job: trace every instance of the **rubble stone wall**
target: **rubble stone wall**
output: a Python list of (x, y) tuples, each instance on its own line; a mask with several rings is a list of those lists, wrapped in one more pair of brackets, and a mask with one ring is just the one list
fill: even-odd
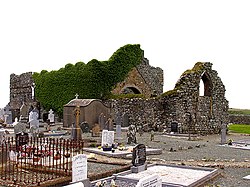
[(10, 107), (13, 109), (20, 109), (21, 105), (22, 107), (23, 102), (28, 102), (32, 101), (32, 85), (34, 82), (33, 78), (32, 77), (32, 72), (28, 72), (20, 75), (11, 74), (10, 77)]
[(124, 89), (128, 87), (130, 87), (134, 88), (140, 92), (140, 94), (143, 94), (148, 98), (153, 94), (159, 95), (163, 93), (163, 71), (161, 68), (157, 67), (150, 66), (149, 63), (148, 59), (144, 58), (143, 57), (142, 63), (137, 66), (130, 71), (126, 79), (123, 81), (117, 84), (115, 88), (112, 92), (114, 94), (122, 94)]
[(250, 115), (234, 115), (230, 114), (229, 117), (229, 122), (235, 124), (246, 124), (250, 125)]
[[(212, 69), (212, 63), (197, 63), (193, 69), (185, 71), (177, 82), (174, 89), (167, 92), (156, 98), (148, 99), (115, 100), (112, 103), (114, 113), (120, 112), (129, 114), (130, 124), (139, 125), (147, 124), (151, 126), (155, 123), (161, 127), (159, 128), (169, 130), (173, 121), (177, 121), (179, 132), (182, 133), (211, 134), (220, 132), (222, 123), (228, 124), (228, 102), (225, 97), (225, 88), (221, 80), (218, 76), (216, 71)], [(200, 83), (201, 79), (204, 84), (204, 96), (200, 96)]]

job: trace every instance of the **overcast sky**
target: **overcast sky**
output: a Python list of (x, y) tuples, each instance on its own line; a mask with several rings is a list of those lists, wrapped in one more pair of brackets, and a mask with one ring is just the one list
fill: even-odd
[(250, 108), (249, 82), (250, 42), (250, 10), (250, 2), (246, 0), (237, 1), (227, 0), (211, 0), (207, 1), (195, 0), (156, 0), (152, 1), (142, 0), (97, 0), (86, 1), (82, 0), (45, 0), (41, 1), (27, 0), (10, 0), (8, 1), (0, 1), (0, 55), (1, 69), (0, 78), (1, 82), (0, 91), (0, 107), (4, 107), (9, 101), (9, 78), (11, 73), (19, 74), (30, 71), (37, 72), (44, 70), (57, 70), (69, 63), (74, 64), (79, 61), (87, 62), (94, 58), (101, 61), (106, 60), (119, 48), (127, 44), (140, 44), (151, 65), (157, 67), (161, 67), (164, 71), (164, 91), (173, 89), (176, 82), (184, 71), (193, 67), (196, 62), (213, 62), (213, 69), (217, 71), (226, 88), (226, 97), (231, 108)]

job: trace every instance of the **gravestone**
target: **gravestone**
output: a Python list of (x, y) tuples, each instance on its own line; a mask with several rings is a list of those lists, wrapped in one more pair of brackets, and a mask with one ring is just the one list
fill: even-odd
[(85, 121), (81, 123), (80, 126), (81, 129), (83, 133), (89, 133), (90, 131), (90, 125)]
[(48, 119), (50, 123), (50, 124), (55, 123), (55, 117), (54, 113), (52, 109), (51, 108), (48, 115)]
[(162, 187), (162, 181), (158, 175), (151, 175), (144, 177), (140, 179), (136, 186), (137, 187)]
[(122, 120), (123, 118), (122, 123), (122, 127), (128, 127), (129, 125), (129, 118), (127, 113), (124, 113), (122, 116)]
[(103, 130), (102, 133), (102, 141), (101, 145), (104, 146), (108, 145), (110, 148), (114, 142), (114, 131)]
[(99, 115), (98, 122), (100, 126), (101, 130), (105, 129), (105, 117), (103, 113), (102, 113)]
[(143, 144), (138, 144), (137, 146), (133, 148), (132, 159), (132, 164), (133, 166), (131, 168), (132, 173), (136, 173), (146, 170), (147, 166), (145, 162), (146, 162), (146, 146)]
[(139, 144), (133, 148), (132, 160), (132, 164), (133, 166), (137, 166), (144, 165), (146, 161), (146, 146), (143, 144)]
[(29, 138), (28, 133), (19, 132), (21, 133), (17, 133), (16, 136), (16, 146), (17, 150), (20, 150), (20, 147), (24, 145), (27, 145), (29, 141)]
[(121, 136), (122, 138), (121, 133), (121, 115), (119, 112), (116, 117), (116, 140), (119, 142), (117, 143), (121, 143), (121, 138), (122, 140)]
[(178, 123), (176, 121), (172, 121), (174, 122), (171, 122), (171, 132), (177, 133), (178, 131)]
[(39, 122), (38, 117), (39, 115), (36, 110), (32, 110), (29, 114), (30, 131), (30, 132), (33, 137), (37, 137), (37, 136), (39, 132)]
[(113, 131), (113, 121), (111, 117), (109, 118), (108, 119), (105, 124), (105, 129), (110, 130), (108, 131)]
[(0, 108), (0, 120), (1, 118), (4, 122), (4, 109)]
[(101, 129), (99, 124), (95, 124), (93, 128), (92, 129), (92, 137), (100, 137), (100, 135)]
[(22, 133), (22, 132), (25, 133), (26, 131), (26, 125), (23, 123), (19, 122), (15, 125), (14, 126), (14, 132), (15, 134)]
[(6, 106), (4, 109), (5, 124), (12, 124), (12, 112), (10, 111), (10, 107), (11, 106), (7, 105)]
[(90, 184), (90, 183), (87, 177), (87, 156), (83, 154), (79, 154), (75, 156), (74, 156), (72, 160), (72, 181), (73, 183), (78, 182), (83, 182), (84, 186), (88, 187)]
[(129, 144), (133, 143), (136, 144), (137, 143), (136, 138), (136, 127), (134, 125), (130, 125), (128, 129), (127, 136), (128, 141), (126, 142)]
[(0, 144), (4, 142), (5, 140), (5, 130), (2, 128), (0, 128)]
[(77, 140), (77, 133), (76, 124), (74, 123), (72, 123), (71, 132), (71, 139), (76, 140)]
[(227, 125), (224, 123), (222, 123), (221, 130), (221, 144), (226, 144), (227, 142), (226, 137)]
[(29, 110), (29, 106), (24, 103), (23, 103), (21, 107), (20, 108), (20, 117), (21, 115), (23, 119), (28, 119)]

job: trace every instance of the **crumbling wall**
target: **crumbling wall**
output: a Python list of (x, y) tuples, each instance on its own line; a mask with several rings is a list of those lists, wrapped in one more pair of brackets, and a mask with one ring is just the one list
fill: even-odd
[[(203, 63), (199, 62), (190, 70), (185, 71), (177, 82), (174, 89), (167, 92), (156, 98), (149, 99), (113, 100), (112, 103), (114, 113), (120, 112), (129, 114), (130, 123), (139, 126), (146, 124), (152, 126), (155, 122), (162, 129), (169, 130), (173, 121), (178, 122), (178, 128), (180, 133), (189, 133), (208, 134), (219, 133), (221, 129), (221, 125), (224, 123), (228, 124), (228, 102), (225, 97), (225, 88), (221, 80), (218, 76), (216, 71), (212, 69), (212, 63)], [(204, 96), (200, 96), (200, 83), (201, 79), (204, 84)]]
[(149, 63), (148, 59), (144, 58), (143, 57), (142, 63), (132, 69), (129, 73), (125, 80), (117, 84), (115, 88), (112, 92), (114, 94), (118, 94), (127, 93), (125, 92), (127, 88), (132, 88), (132, 93), (138, 94), (139, 93), (144, 95), (149, 98), (153, 95), (159, 95), (163, 93), (163, 71), (161, 68), (157, 67), (150, 66)]
[[(164, 108), (165, 115), (168, 120), (174, 120), (180, 123), (181, 128), (180, 128), (183, 133), (187, 133), (189, 130), (193, 133), (205, 134), (216, 133), (220, 132), (221, 126), (224, 123), (228, 123), (228, 102), (225, 97), (225, 88), (220, 78), (215, 70), (212, 70), (212, 63), (204, 63), (198, 62), (192, 69), (184, 72), (176, 84), (174, 89), (164, 94), (163, 102), (165, 107)], [(204, 84), (204, 96), (200, 96), (199, 90), (200, 88), (200, 83), (201, 79)]]

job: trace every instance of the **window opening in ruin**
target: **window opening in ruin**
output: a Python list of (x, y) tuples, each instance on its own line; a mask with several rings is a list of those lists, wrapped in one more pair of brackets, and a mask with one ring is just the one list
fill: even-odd
[(212, 84), (210, 78), (208, 74), (204, 72), (201, 77), (199, 88), (199, 95), (202, 96), (211, 96)]
[(127, 87), (122, 90), (122, 94), (141, 94), (141, 93), (137, 88), (133, 87)]

